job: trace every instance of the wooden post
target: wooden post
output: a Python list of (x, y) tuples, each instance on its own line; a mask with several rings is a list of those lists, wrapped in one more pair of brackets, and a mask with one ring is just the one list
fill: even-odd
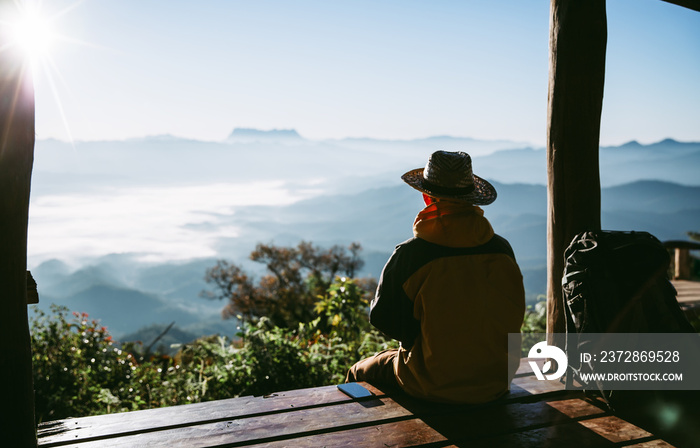
[[(0, 384), (3, 388), (0, 403), (0, 445), (10, 447), (37, 447), (35, 419), (30, 336), (28, 326), (26, 290), (27, 278), (26, 267), (28, 212), (34, 145), (34, 95), (29, 65), (10, 43), (6, 25), (2, 25), (4, 29), (0, 30), (0, 59)], [(7, 18), (17, 14), (18, 3), (13, 0), (0, 0), (0, 16)]]
[(674, 255), (675, 255), (674, 260), (675, 265), (674, 274), (674, 279), (678, 279), (689, 280), (691, 276), (691, 263), (690, 252), (688, 248), (676, 247)]
[[(573, 237), (581, 231), (600, 229), (600, 184), (598, 152), (604, 81), (607, 32), (605, 0), (550, 0), (550, 55), (547, 142), (548, 202), (548, 282), (547, 333), (565, 333), (565, 318), (562, 300), (561, 280), (564, 262), (563, 253)], [(564, 343), (556, 337), (549, 342), (560, 346)]]

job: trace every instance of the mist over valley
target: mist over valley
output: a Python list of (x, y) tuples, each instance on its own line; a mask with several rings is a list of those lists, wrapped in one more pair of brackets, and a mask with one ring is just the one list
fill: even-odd
[[(237, 130), (222, 142), (205, 142), (165, 136), (119, 141), (65, 143), (57, 140), (39, 140), (36, 145), (29, 227), (29, 267), (38, 283), (42, 310), (54, 302), (101, 320), (117, 338), (149, 338), (171, 322), (177, 323), (169, 342), (184, 342), (198, 336), (216, 333), (233, 335), (237, 322), (220, 320), (221, 303), (198, 297), (207, 286), (203, 279), (206, 269), (223, 257), (259, 276), (261, 267), (246, 258), (258, 242), (294, 246), (302, 239), (323, 247), (360, 242), (365, 265), (360, 275), (377, 276), (395, 245), (412, 236), (411, 223), (422, 206), (421, 195), (401, 182), (400, 174), (423, 165), (429, 154), (438, 149), (466, 151), (472, 155), (475, 173), (493, 182), (498, 192), (498, 200), (484, 209), (496, 232), (510, 240), (523, 273), (529, 301), (545, 292), (546, 236), (546, 179), (545, 150), (521, 142), (487, 141), (445, 136), (414, 140), (353, 139), (310, 141), (291, 130), (275, 131)], [(602, 220), (604, 229), (649, 231), (661, 240), (686, 239), (686, 232), (700, 228), (700, 143), (680, 143), (669, 139), (648, 146), (633, 142), (621, 146), (601, 148)]]

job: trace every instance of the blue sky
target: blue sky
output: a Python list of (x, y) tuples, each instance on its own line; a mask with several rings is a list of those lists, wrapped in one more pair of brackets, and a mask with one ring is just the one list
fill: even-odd
[[(37, 74), (37, 138), (104, 140), (167, 134), (203, 140), (223, 140), (235, 126), (268, 129), (294, 128), (310, 139), (357, 137), (404, 139), (440, 135), (523, 141), (539, 145), (545, 144), (549, 24), (549, 2), (544, 0), (415, 1), (219, 0), (156, 0), (84, 1), (52, 0), (42, 4), (47, 16), (71, 7), (49, 23), (54, 33), (70, 39), (55, 39), (49, 50), (51, 68)], [(634, 139), (647, 144), (669, 137), (685, 141), (700, 139), (700, 14), (659, 0), (607, 0), (608, 24), (607, 74), (601, 136), (602, 144), (619, 144)]]

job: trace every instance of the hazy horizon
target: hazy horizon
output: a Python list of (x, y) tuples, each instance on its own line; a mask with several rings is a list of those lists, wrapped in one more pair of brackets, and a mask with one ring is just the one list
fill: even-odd
[[(546, 185), (545, 151), (519, 147), (519, 142), (483, 141), (473, 139), (445, 138), (436, 140), (394, 141), (371, 140), (270, 142), (214, 143), (174, 139), (137, 139), (115, 142), (69, 143), (45, 140), (37, 143), (30, 208), (28, 251), (30, 267), (53, 257), (75, 263), (113, 253), (131, 253), (141, 262), (166, 262), (205, 257), (226, 257), (258, 242), (264, 242), (288, 231), (286, 223), (267, 213), (259, 217), (265, 221), (253, 228), (248, 225), (255, 216), (256, 207), (282, 207), (313, 198), (352, 196), (374, 189), (401, 185), (400, 174), (423, 165), (438, 141), (441, 149), (464, 149), (473, 156), (475, 173), (491, 181), (509, 184)], [(652, 146), (632, 145), (602, 149), (601, 154), (601, 185), (607, 187), (644, 179), (655, 179), (698, 186), (697, 172), (700, 143), (677, 143), (665, 141)], [(318, 223), (337, 219), (332, 210), (314, 216)], [(414, 209), (420, 210), (420, 198), (416, 195)], [(391, 242), (387, 244), (374, 250), (390, 250)], [(343, 230), (338, 230), (336, 238), (343, 239)], [(406, 230), (410, 227), (411, 216), (406, 221)]]
[[(188, 140), (205, 143), (226, 143), (231, 141), (229, 135), (219, 139), (204, 139), (185, 137), (168, 133), (166, 134), (149, 134), (115, 139), (69, 140), (54, 137), (38, 138), (35, 141), (57, 141), (68, 144), (81, 143), (126, 142), (131, 141), (165, 139)], [(352, 140), (371, 140), (391, 142), (409, 142), (419, 140), (428, 140), (441, 138), (475, 140), (490, 142), (505, 141), (502, 139), (479, 139), (466, 135), (446, 134), (418, 136), (414, 138), (376, 138), (369, 136), (346, 136), (323, 138), (309, 138), (299, 133), (300, 139), (314, 142)], [(688, 140), (678, 139), (670, 136), (647, 140), (632, 138), (613, 144), (600, 144), (600, 147), (617, 147), (632, 143), (638, 143), (642, 145), (650, 145), (669, 140), (673, 140), (682, 143), (693, 143), (700, 142), (700, 138)], [(526, 141), (511, 142), (521, 147), (530, 147), (534, 149), (545, 149), (547, 145)], [(263, 132), (290, 131), (297, 131), (292, 128), (274, 128), (268, 129), (244, 128)]]
[[(353, 138), (412, 139), (436, 135), (468, 136), (484, 140), (513, 140), (543, 146), (546, 136), (549, 27), (549, 1), (454, 1), (418, 2), (382, 1), (325, 2), (316, 0), (212, 1), (198, 3), (126, 0), (114, 3), (89, 0), (25, 1), (42, 9), (43, 56), (36, 70), (36, 137), (74, 141), (121, 140), (153, 135), (169, 135), (205, 141), (224, 140), (232, 128), (293, 129), (311, 140)], [(681, 141), (700, 141), (699, 113), (700, 89), (700, 13), (658, 0), (607, 1), (608, 34), (605, 93), (601, 129), (601, 145), (617, 145), (635, 139), (645, 144), (671, 137)]]

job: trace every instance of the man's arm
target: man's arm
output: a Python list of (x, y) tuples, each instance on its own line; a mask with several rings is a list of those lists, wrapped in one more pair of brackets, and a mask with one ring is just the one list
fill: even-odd
[(414, 318), (413, 309), (413, 301), (408, 297), (403, 288), (403, 284), (408, 278), (407, 266), (403, 261), (405, 256), (402, 252), (402, 247), (398, 246), (383, 269), (374, 299), (371, 304), (370, 315), (371, 324), (388, 336), (400, 341), (405, 349), (410, 349), (420, 332), (420, 322)]

